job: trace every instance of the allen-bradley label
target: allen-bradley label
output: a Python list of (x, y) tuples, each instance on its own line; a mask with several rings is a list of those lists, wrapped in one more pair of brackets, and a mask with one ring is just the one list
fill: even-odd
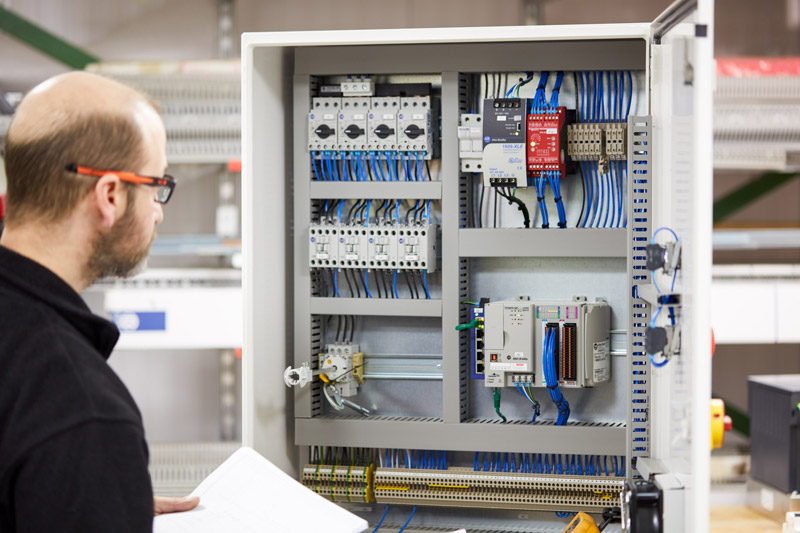
[(593, 369), (593, 380), (596, 382), (600, 382), (607, 381), (610, 377), (609, 339), (601, 342), (595, 342), (593, 345), (593, 360), (594, 364)]

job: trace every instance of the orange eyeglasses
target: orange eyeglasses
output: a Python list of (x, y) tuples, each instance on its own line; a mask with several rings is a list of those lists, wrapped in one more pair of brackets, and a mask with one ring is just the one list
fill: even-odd
[(155, 187), (155, 200), (162, 204), (166, 204), (170, 199), (176, 184), (175, 178), (169, 175), (165, 175), (161, 177), (155, 177), (145, 176), (126, 171), (108, 170), (101, 170), (82, 166), (74, 164), (69, 164), (65, 170), (81, 175), (100, 177), (110, 173), (115, 174), (121, 181)]

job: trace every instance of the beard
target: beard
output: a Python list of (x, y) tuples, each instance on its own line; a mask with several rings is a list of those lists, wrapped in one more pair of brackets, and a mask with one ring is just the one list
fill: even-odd
[(129, 200), (124, 215), (107, 231), (99, 234), (93, 245), (93, 251), (86, 268), (87, 278), (91, 283), (100, 278), (107, 277), (130, 277), (144, 270), (151, 245), (156, 237), (155, 230), (148, 242), (142, 243), (137, 233), (141, 231), (136, 225), (135, 202)]

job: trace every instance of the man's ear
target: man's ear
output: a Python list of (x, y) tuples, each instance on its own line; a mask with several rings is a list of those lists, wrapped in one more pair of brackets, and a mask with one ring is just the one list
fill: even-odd
[(127, 199), (127, 191), (124, 185), (115, 174), (109, 173), (99, 178), (92, 192), (92, 202), (101, 218), (103, 227), (107, 228), (111, 228), (114, 224), (123, 214), (125, 210)]

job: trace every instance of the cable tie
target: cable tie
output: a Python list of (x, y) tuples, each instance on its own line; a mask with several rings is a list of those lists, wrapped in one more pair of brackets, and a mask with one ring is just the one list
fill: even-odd
[(565, 228), (567, 227), (567, 223), (565, 222), (559, 222), (558, 225), (559, 228)]
[(560, 196), (556, 198), (554, 198), (554, 202), (558, 202), (562, 200), (562, 197)]
[(555, 390), (553, 389), (558, 389), (558, 385), (554, 385), (552, 386), (547, 386), (548, 389)]
[(545, 200), (545, 197), (537, 197), (537, 200), (541, 202), (541, 201)]

